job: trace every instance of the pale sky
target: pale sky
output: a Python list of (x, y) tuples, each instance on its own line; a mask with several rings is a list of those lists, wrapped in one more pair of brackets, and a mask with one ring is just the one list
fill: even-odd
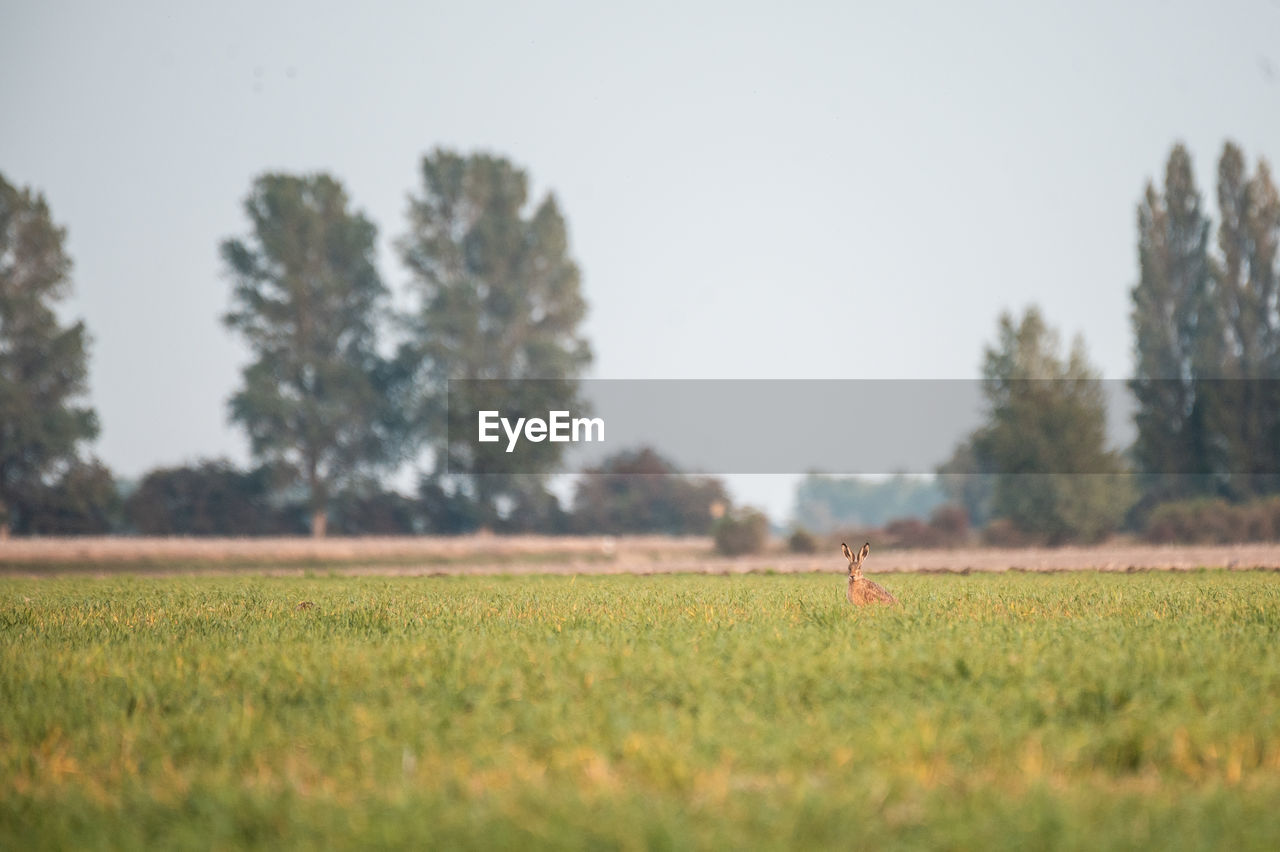
[[(408, 278), (389, 245), (405, 228), (406, 195), (417, 188), (419, 158), (435, 146), (502, 153), (528, 170), (538, 195), (554, 190), (569, 223), (572, 251), (582, 268), (597, 378), (973, 378), (1000, 311), (1036, 303), (1066, 336), (1080, 333), (1105, 377), (1122, 378), (1132, 370), (1128, 292), (1136, 278), (1134, 206), (1178, 139), (1187, 143), (1211, 211), (1217, 158), (1225, 138), (1280, 167), (1280, 0), (1220, 2), (916, 3), (528, 3), (0, 2), (0, 170), (10, 182), (39, 188), (69, 235), (76, 293), (64, 311), (90, 327), (92, 399), (104, 427), (94, 450), (122, 476), (220, 454), (247, 461), (246, 442), (227, 422), (226, 405), (248, 353), (219, 323), (230, 293), (216, 253), (221, 239), (248, 231), (240, 206), (255, 176), (269, 170), (332, 172), (380, 229), (383, 277), (397, 291)], [(789, 502), (777, 480), (734, 480), (741, 495), (782, 514)]]

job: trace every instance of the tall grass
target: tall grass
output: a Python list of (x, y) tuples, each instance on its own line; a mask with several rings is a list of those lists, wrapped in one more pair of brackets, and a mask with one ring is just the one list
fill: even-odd
[(988, 848), (1276, 848), (1280, 832), (1280, 582), (1273, 574), (1209, 573), (901, 576), (885, 579), (904, 606), (854, 611), (844, 601), (840, 576), (220, 579), (0, 580), (0, 847), (416, 846), (577, 848), (874, 846)]

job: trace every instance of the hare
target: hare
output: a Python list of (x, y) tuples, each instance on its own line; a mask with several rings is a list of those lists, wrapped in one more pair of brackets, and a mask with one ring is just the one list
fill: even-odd
[(842, 542), (842, 552), (849, 561), (849, 576), (847, 594), (848, 601), (855, 606), (861, 606), (871, 603), (879, 603), (890, 605), (898, 603), (897, 599), (880, 585), (865, 578), (862, 571), (862, 564), (869, 552), (869, 542), (865, 543), (860, 552), (855, 555), (846, 544)]

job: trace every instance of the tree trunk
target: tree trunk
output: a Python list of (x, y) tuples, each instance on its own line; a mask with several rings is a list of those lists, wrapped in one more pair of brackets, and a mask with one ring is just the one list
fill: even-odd
[(327, 513), (325, 509), (321, 508), (313, 511), (311, 521), (311, 534), (313, 538), (325, 538), (327, 527)]
[(311, 521), (311, 536), (316, 539), (325, 537), (327, 528), (327, 489), (319, 474), (319, 465), (318, 454), (309, 447), (306, 456), (306, 472), (312, 512)]
[(7, 540), (10, 536), (10, 526), (7, 520), (0, 523), (0, 541)]

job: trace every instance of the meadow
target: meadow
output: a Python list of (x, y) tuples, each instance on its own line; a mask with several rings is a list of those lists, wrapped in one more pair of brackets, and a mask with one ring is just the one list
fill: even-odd
[(1275, 849), (1280, 842), (1280, 575), (1268, 572), (873, 575), (902, 599), (900, 608), (854, 610), (845, 603), (838, 566), (832, 574), (433, 577), (243, 576), (0, 578), (0, 848), (769, 848), (860, 847), (996, 849)]

